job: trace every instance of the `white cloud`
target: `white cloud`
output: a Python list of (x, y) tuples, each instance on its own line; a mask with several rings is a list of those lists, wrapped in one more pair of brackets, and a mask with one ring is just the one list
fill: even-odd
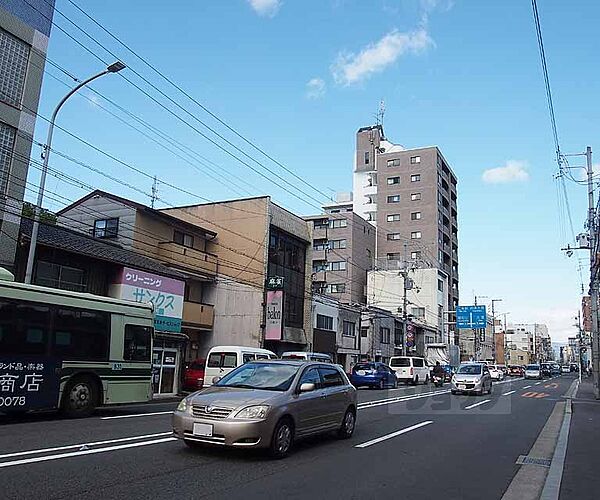
[(527, 162), (516, 160), (508, 160), (504, 166), (488, 169), (483, 172), (482, 179), (485, 183), (494, 184), (517, 182), (526, 182), (529, 178), (529, 174), (527, 171)]
[(435, 44), (424, 28), (410, 33), (401, 33), (396, 30), (389, 33), (377, 42), (369, 44), (358, 53), (341, 53), (331, 68), (335, 82), (346, 86), (358, 83), (368, 78), (373, 74), (380, 72), (397, 61), (400, 56), (409, 53), (415, 54), (424, 51)]
[(319, 78), (313, 78), (307, 82), (306, 87), (306, 97), (309, 99), (317, 99), (322, 97), (325, 93), (326, 89), (326, 85), (323, 79)]
[(282, 0), (247, 0), (250, 5), (258, 15), (266, 17), (274, 17), (277, 13), (282, 3)]

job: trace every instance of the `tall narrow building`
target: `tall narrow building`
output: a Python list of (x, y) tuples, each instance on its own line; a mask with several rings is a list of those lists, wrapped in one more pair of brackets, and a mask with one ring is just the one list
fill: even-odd
[(52, 22), (55, 0), (0, 0), (0, 266), (14, 271), (15, 257), (20, 224), (20, 217), (28, 173), (29, 161), (45, 62)]
[(376, 226), (375, 256), (377, 269), (394, 269), (404, 266), (406, 261), (420, 267), (436, 267), (448, 275), (447, 302), (451, 311), (455, 310), (459, 299), (458, 282), (458, 242), (457, 179), (438, 147), (407, 148), (390, 142), (386, 139), (381, 125), (360, 128), (357, 133), (353, 185), (354, 198), (353, 205), (354, 212)]

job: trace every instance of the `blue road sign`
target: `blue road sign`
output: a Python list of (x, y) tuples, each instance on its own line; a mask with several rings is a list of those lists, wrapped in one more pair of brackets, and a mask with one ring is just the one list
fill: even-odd
[(486, 328), (487, 322), (486, 306), (482, 305), (483, 306), (457, 306), (456, 311), (456, 326), (460, 329), (469, 329)]

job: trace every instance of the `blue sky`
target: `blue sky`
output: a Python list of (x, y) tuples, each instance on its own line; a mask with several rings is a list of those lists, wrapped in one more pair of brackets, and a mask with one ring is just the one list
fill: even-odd
[[(144, 2), (107, 0), (85, 5), (86, 10), (216, 114), (294, 172), (326, 193), (351, 189), (354, 134), (359, 127), (372, 124), (380, 99), (386, 103), (385, 128), (389, 140), (411, 147), (438, 144), (459, 178), (459, 233), (462, 304), (471, 303), (473, 293), (504, 299), (497, 309), (510, 312), (509, 321), (547, 322), (555, 340), (563, 340), (574, 331), (570, 326), (581, 301), (575, 258), (567, 259), (560, 251), (570, 234), (557, 203), (554, 154), (530, 3), (525, 1), (375, 0), (253, 0)], [(273, 184), (249, 170), (141, 94), (120, 76), (109, 75), (92, 87), (214, 163), (216, 181), (112, 117), (92, 101), (74, 97), (61, 112), (59, 124), (115, 156), (170, 183), (210, 200), (265, 193), (299, 214), (314, 213), (324, 196), (306, 187), (237, 138), (193, 103), (187, 101), (113, 40), (78, 13), (67, 0), (58, 0), (57, 8), (192, 113), (291, 183), (318, 199), (303, 202)], [(597, 2), (546, 0), (539, 3), (561, 145), (565, 152), (582, 152), (586, 145), (597, 146), (600, 88), (597, 61), (600, 41), (593, 35), (600, 12)], [(50, 165), (89, 184), (147, 203), (152, 182), (57, 131), (53, 147), (124, 181), (117, 183), (54, 155)], [(54, 27), (48, 58), (81, 78), (102, 69), (102, 64)], [(67, 87), (46, 75), (39, 113), (47, 117)], [(571, 183), (567, 185), (576, 233), (581, 231), (586, 205), (586, 190)], [(56, 13), (55, 22), (89, 47), (106, 63), (114, 59)], [(87, 191), (50, 176), (48, 189), (70, 199), (81, 197)], [(194, 203), (197, 199), (160, 184), (159, 195), (169, 204)], [(132, 123), (131, 119), (86, 90), (83, 94)], [(36, 135), (40, 142), (45, 141), (46, 123), (38, 121)], [(176, 113), (204, 132), (203, 126), (177, 109)], [(53, 194), (45, 205), (54, 209), (63, 206)], [(147, 90), (129, 68), (122, 74)], [(68, 78), (50, 65), (47, 71), (67, 82)], [(36, 185), (39, 171), (32, 169), (28, 182)]]

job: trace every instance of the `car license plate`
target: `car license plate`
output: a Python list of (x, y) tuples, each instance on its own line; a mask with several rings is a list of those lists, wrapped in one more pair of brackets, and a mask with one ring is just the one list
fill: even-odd
[(193, 426), (193, 435), (197, 436), (201, 436), (210, 437), (213, 435), (213, 425), (209, 424), (199, 423), (194, 423)]
[(458, 388), (462, 390), (466, 389), (466, 385), (458, 385)]

